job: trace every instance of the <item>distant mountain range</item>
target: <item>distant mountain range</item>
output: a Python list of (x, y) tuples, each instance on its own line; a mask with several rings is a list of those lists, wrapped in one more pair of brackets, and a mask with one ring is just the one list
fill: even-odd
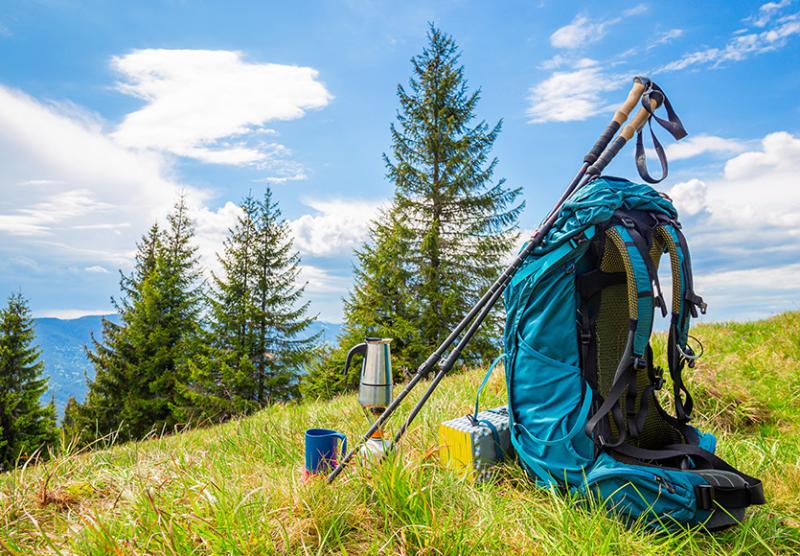
[[(118, 315), (93, 316), (72, 319), (42, 318), (33, 319), (37, 342), (42, 350), (42, 359), (45, 365), (45, 372), (49, 379), (49, 389), (45, 396), (45, 402), (54, 397), (57, 408), (57, 412), (60, 417), (70, 395), (82, 401), (87, 391), (86, 377), (93, 378), (94, 372), (85, 353), (85, 346), (89, 344), (92, 333), (99, 338), (102, 330), (102, 319), (107, 318), (117, 321)], [(310, 327), (310, 333), (322, 332), (321, 338), (324, 343), (333, 343), (341, 330), (341, 325), (317, 320)]]

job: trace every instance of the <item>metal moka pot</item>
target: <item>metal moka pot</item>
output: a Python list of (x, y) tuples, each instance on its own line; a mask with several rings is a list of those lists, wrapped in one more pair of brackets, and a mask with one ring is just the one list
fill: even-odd
[(390, 339), (373, 338), (367, 337), (365, 342), (355, 346), (348, 352), (345, 364), (344, 373), (348, 372), (353, 357), (362, 354), (363, 358), (359, 386), (359, 402), (362, 407), (369, 410), (382, 409), (389, 405), (392, 399), (392, 381), (390, 351)]

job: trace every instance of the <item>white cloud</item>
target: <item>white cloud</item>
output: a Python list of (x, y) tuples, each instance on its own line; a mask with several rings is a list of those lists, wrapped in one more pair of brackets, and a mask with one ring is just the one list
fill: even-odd
[(109, 315), (114, 313), (114, 309), (110, 307), (103, 309), (55, 309), (43, 311), (39, 311), (34, 313), (35, 318), (55, 318), (67, 320), (77, 319), (88, 315), (102, 316)]
[(93, 273), (109, 273), (109, 270), (102, 266), (98, 265), (94, 265), (92, 266), (87, 267), (84, 269), (86, 272)]
[(776, 132), (768, 135), (762, 140), (762, 150), (743, 153), (727, 162), (725, 168), (725, 178), (731, 180), (744, 180), (752, 178), (757, 178), (761, 173), (778, 171), (793, 174), (795, 180), (797, 164), (800, 159), (800, 139), (786, 132)]
[(601, 40), (607, 33), (611, 27), (619, 23), (627, 17), (641, 14), (647, 11), (647, 5), (640, 4), (622, 12), (620, 16), (608, 19), (592, 18), (580, 13), (568, 24), (551, 33), (550, 40), (551, 45), (556, 48), (571, 49), (579, 48)]
[(112, 63), (123, 79), (117, 86), (120, 91), (137, 97), (147, 102), (142, 108), (127, 115), (113, 134), (114, 138), (125, 146), (160, 150), (210, 163), (236, 165), (256, 164), (270, 169), (281, 166), (287, 153), (286, 148), (277, 143), (264, 141), (262, 136), (274, 134), (264, 125), (272, 121), (298, 119), (308, 111), (324, 107), (334, 98), (319, 80), (317, 71), (308, 67), (268, 63), (253, 63), (245, 61), (240, 51), (144, 49), (113, 58)]
[(300, 266), (300, 273), (298, 277), (298, 281), (301, 285), (306, 283), (306, 292), (313, 294), (346, 294), (350, 288), (351, 280), (349, 276), (336, 276), (327, 270), (313, 265), (304, 264)]
[(678, 183), (670, 189), (669, 195), (679, 212), (683, 215), (693, 216), (703, 211), (706, 207), (707, 187), (705, 183), (698, 179), (692, 179), (685, 182)]
[(679, 28), (674, 28), (663, 32), (656, 37), (647, 47), (647, 50), (650, 50), (658, 46), (670, 43), (677, 39), (681, 37), (685, 34), (684, 30)]
[(339, 200), (307, 200), (306, 204), (316, 212), (316, 214), (306, 214), (290, 222), (295, 239), (295, 245), (302, 254), (309, 254), (313, 256), (328, 256), (339, 253), (345, 253), (361, 245), (367, 237), (370, 223), (378, 214), (383, 202), (379, 201)]
[[(43, 104), (20, 92), (0, 86), (0, 239), (0, 257), (10, 258), (21, 254), (35, 256), (39, 263), (57, 266), (129, 268), (135, 243), (151, 223), (168, 212), (181, 192), (185, 193), (198, 217), (198, 241), (216, 241), (222, 224), (213, 224), (230, 216), (228, 205), (217, 211), (207, 208), (209, 193), (183, 184), (173, 177), (170, 161), (158, 153), (126, 149), (105, 135), (98, 126), (90, 125), (82, 118), (59, 113), (59, 105)], [(15, 235), (13, 241), (7, 241), (8, 235)]]
[(703, 181), (695, 179), (678, 184), (670, 191), (670, 196), (685, 204), (693, 215), (705, 210), (711, 215), (710, 224), (717, 228), (743, 229), (773, 226), (800, 240), (800, 190), (797, 186), (796, 165), (800, 158), (800, 139), (786, 132), (775, 132), (764, 137), (761, 142), (761, 149), (742, 153), (728, 160), (724, 167), (723, 175), (713, 179)]
[(596, 61), (583, 58), (581, 67), (571, 71), (557, 71), (547, 78), (530, 89), (528, 115), (533, 123), (575, 121), (585, 119), (610, 108), (602, 99), (602, 93), (617, 89), (624, 83), (624, 79), (605, 75)]
[(761, 28), (765, 27), (775, 16), (778, 12), (792, 3), (792, 0), (781, 0), (778, 2), (768, 2), (760, 6), (758, 14), (745, 20), (746, 22), (750, 22), (755, 26)]
[(607, 25), (603, 23), (593, 23), (587, 16), (579, 14), (568, 24), (558, 29), (550, 35), (550, 41), (551, 45), (557, 48), (577, 48), (585, 45), (589, 42), (595, 42), (601, 39), (605, 34)]
[[(751, 31), (747, 30), (734, 36), (722, 47), (712, 47), (688, 53), (680, 58), (661, 67), (655, 73), (670, 71), (678, 71), (694, 66), (703, 65), (715, 68), (727, 62), (735, 62), (744, 60), (752, 56), (774, 51), (784, 47), (793, 36), (800, 34), (800, 12), (772, 20), (772, 15), (766, 19), (755, 19), (754, 25), (765, 30)], [(789, 4), (775, 3), (777, 7), (768, 12), (771, 14)]]
[(800, 310), (800, 283), (796, 278), (800, 270), (800, 263), (772, 267), (768, 266), (711, 273), (700, 273), (695, 276), (696, 289), (709, 305), (709, 316), (716, 320), (728, 319), (739, 320), (751, 320), (791, 310)]
[(721, 174), (704, 180), (692, 179), (675, 185), (669, 192), (681, 214), (698, 276), (698, 290), (716, 310), (712, 314), (712, 318), (756, 318), (784, 310), (797, 309), (800, 301), (800, 284), (794, 278), (800, 268), (800, 192), (795, 167), (800, 158), (800, 138), (785, 132), (776, 132), (763, 137), (759, 149), (741, 153), (728, 160)]
[(679, 142), (670, 143), (665, 150), (668, 160), (673, 161), (687, 159), (708, 153), (728, 155), (740, 153), (746, 150), (746, 146), (741, 142), (712, 135), (700, 134), (701, 135), (691, 136)]

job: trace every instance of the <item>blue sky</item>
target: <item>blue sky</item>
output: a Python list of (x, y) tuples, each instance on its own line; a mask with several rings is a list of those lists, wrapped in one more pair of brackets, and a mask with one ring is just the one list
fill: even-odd
[[(38, 315), (64, 316), (108, 312), (117, 289), (118, 269), (129, 270), (136, 241), (152, 221), (163, 217), (181, 190), (188, 196), (198, 227), (198, 241), (206, 268), (215, 268), (214, 254), (242, 196), (270, 185), (296, 235), (313, 310), (326, 320), (338, 321), (351, 278), (352, 250), (365, 239), (368, 222), (392, 194), (380, 155), (389, 148), (389, 127), (397, 106), (395, 89), (410, 76), (409, 59), (422, 49), (429, 20), (453, 35), (462, 48), (468, 82), (483, 91), (478, 116), (490, 122), (503, 118), (504, 130), (496, 144), (497, 175), (523, 188), (527, 205), (520, 227), (528, 234), (554, 201), (638, 73), (649, 74), (666, 89), (691, 135), (670, 149), (672, 175), (659, 187), (670, 194), (680, 208), (694, 256), (698, 289), (710, 303), (709, 319), (746, 319), (800, 307), (800, 102), (800, 3), (796, 2), (483, 2), (272, 2), (86, 2), (5, 0), (0, 13), (0, 296), (21, 289)], [(608, 173), (635, 178), (631, 148), (611, 165)]]

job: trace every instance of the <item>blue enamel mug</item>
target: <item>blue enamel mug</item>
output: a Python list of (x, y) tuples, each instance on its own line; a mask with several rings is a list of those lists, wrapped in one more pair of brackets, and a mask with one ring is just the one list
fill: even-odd
[(345, 435), (334, 430), (316, 428), (314, 429), (308, 429), (305, 434), (305, 463), (306, 471), (310, 474), (316, 474), (328, 469), (336, 465), (338, 461), (337, 439), (342, 441), (341, 455), (345, 455), (347, 451), (347, 440)]

